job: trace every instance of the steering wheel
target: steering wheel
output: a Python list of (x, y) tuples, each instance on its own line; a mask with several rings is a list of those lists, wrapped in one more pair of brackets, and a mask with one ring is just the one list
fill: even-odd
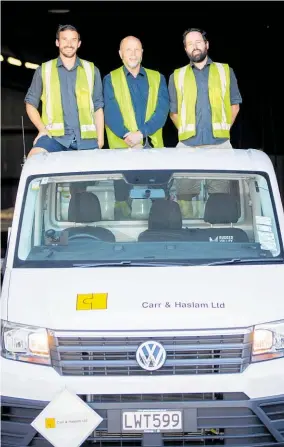
[(79, 234), (74, 234), (69, 237), (68, 236), (68, 240), (72, 240), (78, 238), (87, 238), (101, 241), (101, 239), (97, 237), (87, 233), (77, 233)]

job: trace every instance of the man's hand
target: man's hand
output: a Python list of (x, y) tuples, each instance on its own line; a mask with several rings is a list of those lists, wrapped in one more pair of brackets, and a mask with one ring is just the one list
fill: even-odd
[(104, 138), (102, 138), (98, 137), (98, 145), (99, 149), (102, 149), (104, 145)]
[(33, 145), (35, 145), (39, 138), (45, 135), (46, 135), (50, 138), (52, 138), (48, 130), (44, 128), (45, 129), (40, 130), (37, 136), (33, 142)]
[(142, 147), (143, 141), (143, 134), (139, 131), (135, 131), (137, 132), (130, 132), (124, 140), (130, 147)]

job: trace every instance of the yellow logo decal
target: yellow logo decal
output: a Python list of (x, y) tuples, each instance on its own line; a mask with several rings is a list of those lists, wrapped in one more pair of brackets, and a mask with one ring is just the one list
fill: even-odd
[(76, 310), (96, 310), (107, 309), (107, 302), (108, 294), (106, 293), (94, 293), (92, 294), (77, 294), (77, 301)]
[(56, 428), (56, 422), (55, 418), (45, 418), (45, 428), (47, 429)]

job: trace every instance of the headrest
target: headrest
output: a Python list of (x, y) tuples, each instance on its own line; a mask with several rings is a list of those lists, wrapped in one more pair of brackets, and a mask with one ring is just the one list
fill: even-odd
[(100, 203), (96, 195), (90, 192), (83, 192), (79, 193), (72, 195), (70, 200), (68, 212), (68, 221), (79, 223), (96, 222), (101, 220), (101, 210)]
[(154, 201), (150, 210), (149, 216), (148, 229), (153, 230), (177, 230), (182, 229), (182, 217), (179, 205), (175, 201), (165, 200), (162, 199)]
[(220, 224), (235, 223), (238, 221), (239, 215), (238, 205), (236, 199), (232, 195), (224, 193), (212, 193), (209, 197), (206, 203), (205, 208), (204, 217), (204, 221), (213, 224)]

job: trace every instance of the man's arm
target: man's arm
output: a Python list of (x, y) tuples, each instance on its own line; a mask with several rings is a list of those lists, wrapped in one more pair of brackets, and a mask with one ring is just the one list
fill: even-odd
[(39, 132), (33, 143), (35, 145), (37, 141), (41, 136), (46, 135), (50, 136), (50, 135), (42, 121), (39, 113), (37, 109), (38, 109), (42, 92), (42, 86), (41, 67), (38, 67), (35, 72), (33, 77), (32, 82), (28, 91), (25, 98), (26, 107), (26, 111), (29, 118)]
[(32, 105), (28, 103), (26, 103), (26, 111), (29, 118), (39, 132), (47, 132), (43, 123), (41, 119), (41, 117), (37, 109)]
[(95, 66), (95, 81), (93, 93), (94, 115), (94, 119), (97, 133), (98, 145), (100, 149), (104, 146), (104, 115), (103, 106), (104, 108), (103, 90), (101, 77), (99, 69)]
[(174, 75), (172, 74), (170, 75), (168, 87), (170, 103), (170, 117), (173, 123), (178, 130), (178, 113), (177, 96), (176, 89), (174, 83)]
[(232, 126), (239, 112), (240, 108), (240, 104), (242, 103), (242, 99), (238, 86), (237, 80), (234, 72), (232, 68), (230, 68), (230, 97), (231, 107), (232, 119), (231, 126)]
[(98, 145), (100, 149), (104, 146), (104, 113), (102, 107), (94, 112), (94, 116), (95, 124), (97, 132)]
[(170, 115), (170, 117), (173, 123), (178, 130), (178, 114), (176, 113), (171, 112)]
[(235, 120), (237, 115), (238, 115), (240, 108), (239, 104), (235, 104), (231, 105), (231, 111), (232, 115), (231, 122), (231, 126), (232, 126)]

